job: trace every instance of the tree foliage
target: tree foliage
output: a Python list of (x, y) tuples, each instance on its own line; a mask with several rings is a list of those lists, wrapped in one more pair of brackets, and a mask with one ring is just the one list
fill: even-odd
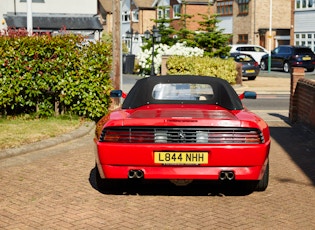
[[(176, 32), (171, 25), (172, 19), (162, 18), (154, 21), (157, 23), (159, 31), (161, 35), (161, 43), (171, 46), (178, 42), (184, 43), (191, 47), (196, 47), (200, 48), (204, 50), (204, 55), (212, 57), (221, 56), (226, 56), (228, 53), (230, 48), (228, 46), (231, 35), (225, 34), (223, 29), (219, 29), (218, 26), (219, 21), (216, 15), (210, 15), (200, 14), (203, 20), (198, 22), (199, 24), (199, 29), (196, 31), (189, 30), (188, 20), (186, 19), (190, 19), (194, 16), (188, 14), (183, 14), (177, 15), (180, 17), (179, 21), (180, 29)], [(149, 49), (152, 45), (152, 39), (142, 48)]]
[(194, 40), (195, 40), (198, 47), (204, 49), (206, 57), (207, 56), (215, 56), (226, 55), (229, 51), (228, 43), (230, 38), (230, 35), (224, 34), (222, 29), (220, 30), (217, 25), (219, 21), (217, 18), (217, 15), (201, 15), (204, 20), (199, 22), (200, 28), (198, 33), (196, 33)]

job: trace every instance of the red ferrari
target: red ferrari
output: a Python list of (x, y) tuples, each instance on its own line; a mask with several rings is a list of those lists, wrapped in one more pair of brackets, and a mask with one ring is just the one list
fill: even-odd
[[(263, 191), (268, 187), (270, 136), (268, 125), (258, 116), (244, 108), (241, 102), (241, 98), (256, 98), (256, 94), (252, 92), (245, 92), (239, 96), (227, 81), (218, 78), (201, 76), (155, 76), (141, 79), (137, 81), (124, 100), (122, 106), (104, 117), (97, 123), (95, 141), (96, 147), (96, 184), (100, 190), (105, 189), (110, 183), (118, 179), (137, 180), (167, 179), (177, 185), (186, 185), (194, 180), (243, 181), (254, 183), (256, 191)], [(115, 90), (111, 92), (111, 97), (121, 97), (124, 93), (120, 90)]]

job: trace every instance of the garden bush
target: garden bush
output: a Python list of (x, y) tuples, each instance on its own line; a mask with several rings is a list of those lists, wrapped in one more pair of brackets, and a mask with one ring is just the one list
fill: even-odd
[(110, 76), (112, 59), (112, 43), (99, 42), (83, 45), (84, 38), (80, 36), (68, 34), (60, 36), (51, 36), (47, 35), (37, 36), (22, 36), (10, 33), (10, 35), (0, 36), (0, 107), (2, 115), (14, 115), (31, 113), (35, 113), (39, 116), (50, 116), (57, 115), (61, 113), (69, 113), (93, 119), (97, 119), (107, 113), (110, 102), (109, 93), (112, 88)]
[(167, 74), (176, 75), (194, 75), (211, 76), (221, 78), (227, 80), (231, 84), (235, 84), (237, 75), (235, 60), (231, 59), (212, 58), (207, 56), (203, 57), (194, 57), (174, 56), (170, 56), (167, 61)]

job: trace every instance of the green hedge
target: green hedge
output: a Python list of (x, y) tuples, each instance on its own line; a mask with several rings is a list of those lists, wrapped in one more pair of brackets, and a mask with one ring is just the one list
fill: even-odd
[(206, 57), (193, 57), (175, 56), (171, 56), (167, 61), (167, 73), (173, 75), (181, 74), (188, 75), (194, 75), (211, 76), (221, 78), (227, 80), (231, 84), (235, 84), (237, 75), (235, 60), (231, 59), (226, 59)]
[(97, 42), (86, 45), (82, 45), (83, 38), (79, 36), (70, 35), (57, 36), (53, 37), (49, 36), (0, 36), (0, 107), (2, 115), (15, 115), (27, 113), (35, 113), (39, 116), (48, 116), (57, 115), (61, 113), (69, 113), (93, 119), (97, 119), (107, 113), (110, 103), (109, 93), (112, 87), (110, 76), (112, 61), (112, 45), (108, 43)]

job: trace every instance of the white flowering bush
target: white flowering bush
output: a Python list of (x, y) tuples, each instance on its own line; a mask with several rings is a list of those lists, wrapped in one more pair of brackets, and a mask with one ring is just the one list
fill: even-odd
[[(162, 61), (162, 56), (164, 55), (181, 56), (189, 57), (194, 56), (198, 56), (202, 57), (204, 53), (204, 51), (203, 50), (196, 47), (188, 47), (187, 48), (186, 43), (176, 43), (176, 44), (170, 47), (170, 46), (163, 44), (155, 44), (154, 47), (154, 64), (155, 74), (159, 74)], [(152, 46), (150, 49), (146, 49), (141, 51), (138, 55), (137, 57), (139, 61), (139, 65), (141, 69), (140, 73), (145, 76), (149, 74), (151, 69), (152, 57)]]

